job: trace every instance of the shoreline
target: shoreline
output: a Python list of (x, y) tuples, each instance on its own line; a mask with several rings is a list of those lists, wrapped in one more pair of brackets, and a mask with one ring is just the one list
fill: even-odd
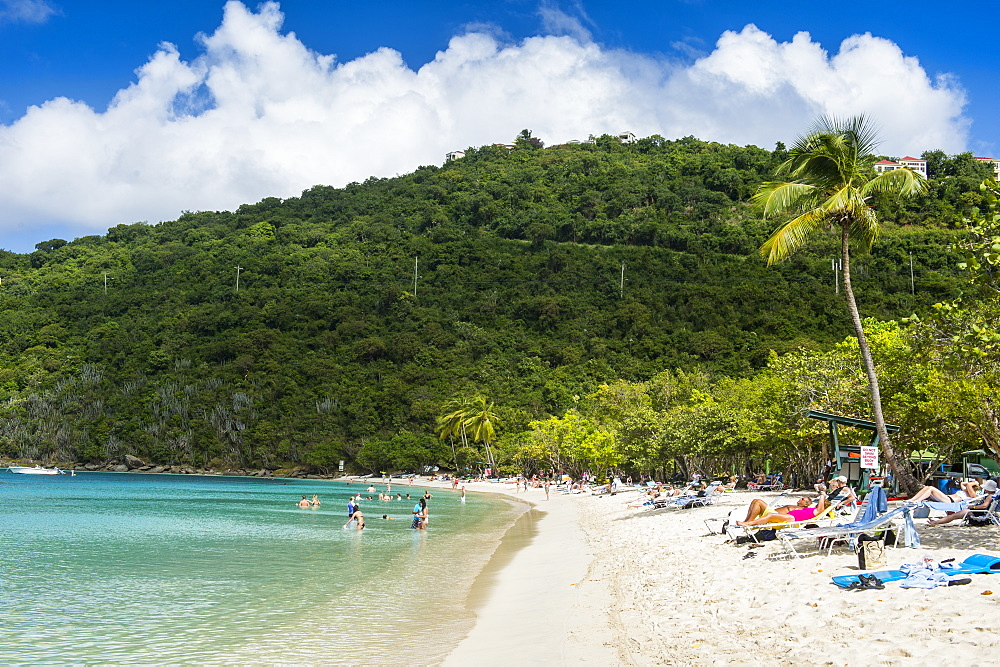
[[(773, 500), (779, 493), (734, 492), (717, 495), (713, 505), (685, 510), (629, 507), (641, 494), (631, 488), (611, 497), (553, 492), (548, 502), (541, 488), (516, 493), (511, 483), (465, 482), (470, 497), (489, 494), (526, 507), (506, 529), (460, 599), (455, 612), (472, 615), (465, 636), (440, 637), (440, 651), (429, 664), (492, 666), (518, 660), (566, 665), (584, 662), (623, 665), (691, 664), (844, 665), (880, 664), (902, 666), (944, 661), (986, 665), (990, 649), (1000, 648), (994, 620), (1000, 603), (1000, 574), (972, 574), (970, 584), (930, 589), (905, 589), (893, 581), (880, 590), (849, 591), (832, 586), (831, 575), (859, 575), (856, 554), (842, 547), (817, 556), (815, 541), (802, 541), (803, 558), (779, 559), (784, 550), (780, 541), (737, 546), (707, 529), (705, 520), (722, 517), (756, 497)], [(884, 570), (926, 558), (962, 560), (976, 552), (1000, 558), (1000, 527), (929, 526), (917, 521), (922, 548), (889, 548)], [(458, 494), (449, 482), (393, 480), (394, 492), (406, 487)]]
[[(474, 482), (465, 484), (468, 493), (502, 495), (511, 500), (527, 504), (529, 508), (508, 528), (494, 552), (477, 576), (465, 600), (465, 608), (476, 617), (472, 628), (455, 646), (441, 664), (446, 666), (483, 665), (505, 665), (513, 661), (543, 662), (562, 665), (585, 663), (624, 664), (615, 645), (617, 635), (610, 620), (615, 617), (610, 589), (601, 564), (589, 544), (587, 533), (580, 521), (580, 501), (586, 496), (551, 492), (547, 502), (541, 488), (518, 493), (501, 483)], [(411, 486), (451, 491), (450, 482), (416, 482)]]
[[(849, 591), (833, 586), (831, 576), (859, 574), (856, 554), (843, 547), (828, 555), (804, 544), (803, 557), (786, 559), (781, 541), (738, 546), (708, 531), (705, 520), (722, 517), (758, 496), (772, 500), (778, 493), (733, 492), (719, 496), (713, 505), (686, 510), (627, 507), (641, 495), (632, 489), (610, 496), (553, 494), (547, 503), (540, 488), (517, 494), (494, 483), (465, 484), (468, 492), (499, 493), (535, 506), (516, 521), (477, 578), (466, 604), (476, 618), (473, 627), (443, 661), (442, 665), (500, 665), (515, 661), (569, 665), (583, 662), (628, 665), (689, 664), (693, 665), (764, 664), (908, 665), (944, 661), (987, 665), (990, 650), (1000, 647), (994, 621), (1000, 602), (1000, 574), (972, 574), (969, 585), (909, 590), (892, 581), (881, 590)], [(961, 560), (977, 552), (1000, 557), (1000, 527), (928, 526), (918, 521), (922, 548), (888, 548), (884, 570), (928, 558)], [(447, 482), (427, 485), (448, 488)]]

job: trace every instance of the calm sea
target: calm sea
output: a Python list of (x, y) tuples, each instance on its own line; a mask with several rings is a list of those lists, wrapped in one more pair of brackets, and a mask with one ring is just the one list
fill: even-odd
[[(344, 530), (347, 497), (363, 486), (321, 481), (103, 473), (51, 476), (14, 475), (5, 471), (0, 472), (0, 651), (1, 663), (292, 663), (425, 664), (440, 661), (470, 628), (474, 617), (464, 604), (473, 580), (523, 507), (496, 497), (471, 494), (465, 505), (450, 491), (431, 491), (429, 531), (409, 530), (413, 501), (362, 502), (367, 524), (365, 531)], [(318, 494), (323, 505), (316, 510), (295, 507), (300, 496)], [(395, 485), (392, 490), (418, 498), (422, 489)]]

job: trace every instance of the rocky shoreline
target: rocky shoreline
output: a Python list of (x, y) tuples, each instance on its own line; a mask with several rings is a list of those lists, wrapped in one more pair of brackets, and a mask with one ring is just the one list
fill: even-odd
[[(60, 469), (68, 471), (109, 472), (128, 472), (137, 473), (230, 476), (263, 477), (309, 479), (325, 479), (332, 480), (342, 477), (342, 474), (320, 474), (315, 472), (313, 468), (306, 466), (284, 467), (276, 465), (270, 465), (257, 469), (229, 468), (221, 470), (210, 468), (198, 468), (188, 465), (163, 465), (149, 464), (134, 456), (126, 455), (121, 461), (101, 463), (81, 463), (71, 462), (53, 464)], [(43, 465), (47, 467), (52, 465), (29, 459), (20, 461), (4, 460), (1, 465), (5, 467), (12, 465)]]

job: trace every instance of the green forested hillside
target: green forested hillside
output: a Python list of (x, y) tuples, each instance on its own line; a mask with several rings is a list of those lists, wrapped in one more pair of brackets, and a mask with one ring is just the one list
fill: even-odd
[[(451, 458), (432, 434), (444, 403), (454, 396), (484, 394), (496, 402), (508, 432), (524, 431), (529, 421), (561, 414), (605, 382), (646, 380), (669, 368), (739, 379), (766, 366), (770, 351), (828, 350), (850, 332), (843, 304), (834, 290), (832, 237), (780, 266), (768, 268), (755, 251), (773, 227), (753, 217), (743, 203), (783, 157), (784, 152), (654, 137), (626, 145), (606, 136), (592, 143), (542, 149), (524, 132), (513, 151), (487, 145), (441, 167), (421, 167), (411, 174), (337, 188), (317, 186), (289, 200), (267, 199), (231, 212), (190, 213), (158, 225), (117, 225), (104, 236), (42, 242), (31, 255), (0, 254), (0, 455), (79, 461), (115, 460), (127, 453), (160, 463), (243, 467), (295, 463), (329, 466), (342, 457), (352, 462), (365, 443), (395, 439), (414, 453), (413, 464)], [(949, 180), (935, 181), (930, 195), (904, 208), (881, 206), (890, 228), (871, 254), (855, 262), (855, 285), (864, 316), (894, 320), (956, 295), (955, 258), (947, 253), (963, 215), (978, 203), (979, 165), (962, 156), (938, 160)]]

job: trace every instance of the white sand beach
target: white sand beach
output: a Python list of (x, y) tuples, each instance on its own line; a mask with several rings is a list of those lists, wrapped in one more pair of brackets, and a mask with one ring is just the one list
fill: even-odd
[[(514, 494), (512, 485), (468, 484), (469, 491), (503, 492), (536, 505), (509, 536), (514, 544), (502, 545), (469, 600), (477, 624), (446, 660), (447, 665), (562, 664), (594, 663), (632, 665), (683, 664), (819, 664), (838, 665), (991, 664), (993, 651), (1000, 646), (1000, 574), (972, 574), (972, 584), (923, 590), (901, 588), (898, 583), (887, 583), (884, 590), (847, 591), (831, 585), (831, 575), (858, 574), (856, 554), (842, 547), (829, 556), (807, 548), (805, 558), (778, 559), (784, 550), (778, 541), (754, 548), (725, 543), (725, 536), (709, 534), (704, 519), (722, 516), (756, 496), (746, 492), (727, 493), (710, 506), (686, 510), (629, 508), (639, 493), (630, 491), (611, 496), (553, 494), (548, 502), (540, 488)], [(927, 557), (962, 559), (977, 552), (1000, 556), (1000, 527), (927, 526), (917, 520), (923, 547), (889, 549), (888, 569)]]

